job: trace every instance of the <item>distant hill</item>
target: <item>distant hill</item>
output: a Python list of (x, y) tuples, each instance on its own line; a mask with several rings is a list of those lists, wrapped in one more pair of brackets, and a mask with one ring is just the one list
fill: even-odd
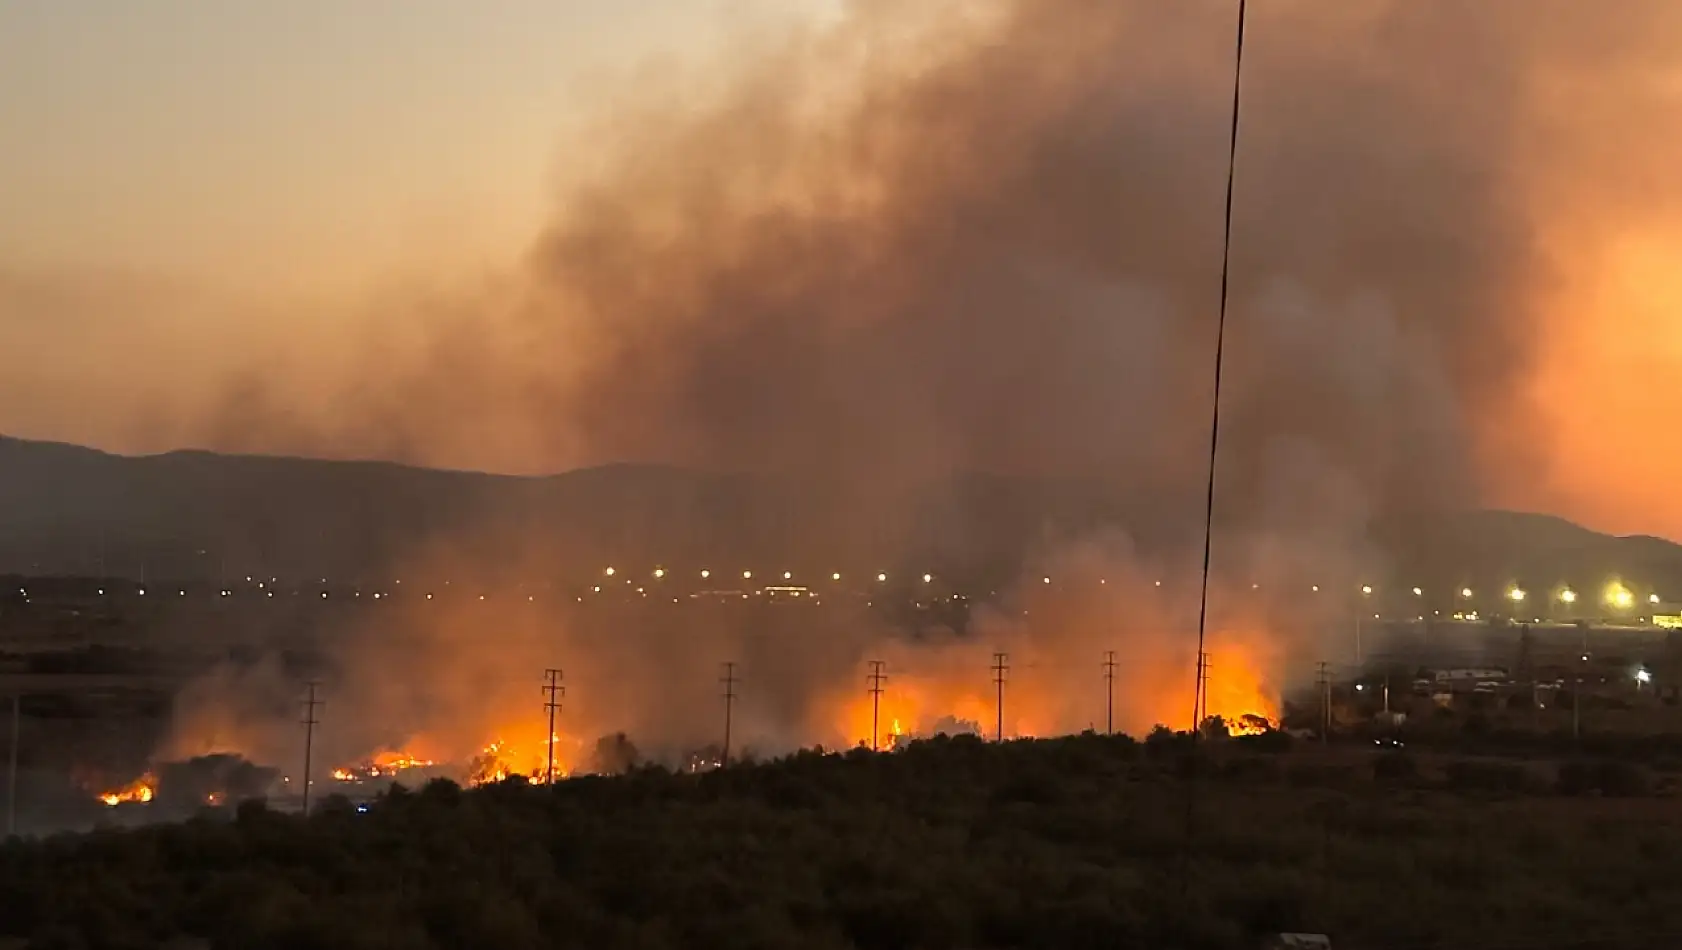
[[(1175, 498), (1126, 498), (1113, 486), (1089, 479), (1011, 478), (967, 473), (890, 495), (873, 494), (870, 486), (830, 486), (752, 475), (698, 472), (653, 465), (615, 465), (538, 478), (423, 469), (381, 462), (340, 462), (185, 451), (127, 458), (76, 446), (0, 438), (0, 573), (212, 578), (257, 573), (296, 578), (318, 573), (338, 579), (377, 576), (441, 539), (459, 559), (492, 571), (506, 563), (541, 563), (560, 573), (597, 570), (603, 565), (782, 565), (804, 570), (874, 570), (915, 563), (992, 584), (1009, 578), (1043, 539), (1076, 536), (1103, 529), (1125, 530), (1147, 554), (1194, 536), (1201, 508), (1197, 490)], [(1410, 518), (1372, 526), (1370, 535), (1394, 577), (1437, 588), (1522, 582), (1539, 588), (1565, 582), (1586, 587), (1617, 575), (1639, 590), (1673, 590), (1682, 598), (1682, 546), (1650, 537), (1614, 538), (1545, 515), (1479, 510)]]

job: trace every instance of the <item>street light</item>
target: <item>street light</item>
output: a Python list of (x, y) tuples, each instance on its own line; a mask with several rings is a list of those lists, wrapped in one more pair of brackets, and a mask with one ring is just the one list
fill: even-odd
[(1608, 586), (1606, 593), (1606, 602), (1616, 608), (1622, 609), (1630, 607), (1634, 600), (1633, 594), (1622, 583), (1615, 582)]
[(876, 578), (879, 583), (886, 582), (887, 578), (887, 574), (884, 572), (879, 572), (876, 577)]
[(1575, 591), (1569, 588), (1564, 588), (1559, 595), (1559, 599), (1567, 605), (1575, 603), (1578, 597)]
[(610, 577), (614, 576), (616, 572), (615, 568), (611, 567), (606, 567), (605, 574), (606, 576)]
[(1658, 606), (1661, 602), (1661, 597), (1656, 593), (1654, 593), (1649, 596), (1650, 605)]
[(932, 574), (925, 573), (922, 577), (923, 583), (928, 583), (932, 582)]
[(1412, 588), (1412, 593), (1416, 596), (1422, 596), (1423, 592), (1422, 588), (1416, 586)]
[(1471, 599), (1473, 596), (1472, 588), (1466, 587), (1460, 591), (1460, 596), (1464, 599)]
[(1520, 588), (1515, 586), (1510, 590), (1508, 595), (1511, 600), (1516, 603), (1521, 603), (1527, 598), (1527, 592)]
[(1373, 589), (1371, 585), (1363, 585), (1360, 592), (1364, 595), (1370, 596), (1373, 592)]
[(657, 579), (663, 578), (665, 576), (665, 572), (663, 568), (656, 568), (653, 573), (653, 576)]

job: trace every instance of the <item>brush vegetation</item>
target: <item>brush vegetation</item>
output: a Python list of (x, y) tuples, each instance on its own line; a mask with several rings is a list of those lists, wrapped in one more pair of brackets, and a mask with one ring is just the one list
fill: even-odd
[(635, 765), (619, 776), (572, 779), (549, 789), (517, 780), (473, 790), (438, 781), (414, 791), (396, 786), (362, 811), (343, 798), (327, 798), (307, 821), (251, 801), (176, 824), (8, 843), (0, 853), (0, 935), (34, 947), (147, 947), (182, 938), (230, 948), (706, 948), (1253, 947), (1270, 932), (1328, 931), (1341, 947), (1567, 946), (1654, 946), (1652, 934), (1682, 933), (1682, 911), (1668, 877), (1682, 846), (1682, 819), (1661, 775), (1619, 760), (1539, 762), (1294, 743), (1283, 733), (1197, 743), (1162, 729), (1143, 740), (1092, 735), (991, 745), (971, 737), (930, 739), (889, 754), (810, 752), (693, 776)]

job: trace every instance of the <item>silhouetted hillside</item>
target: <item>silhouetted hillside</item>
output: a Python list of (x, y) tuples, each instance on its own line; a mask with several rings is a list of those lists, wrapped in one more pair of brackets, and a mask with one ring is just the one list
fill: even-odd
[[(956, 475), (938, 484), (894, 492), (796, 479), (688, 471), (655, 465), (613, 465), (540, 478), (429, 470), (378, 462), (340, 462), (188, 452), (130, 458), (73, 446), (0, 438), (0, 573), (216, 578), (255, 573), (297, 578), (318, 574), (347, 579), (376, 575), (440, 541), (469, 564), (544, 563), (558, 572), (600, 569), (601, 564), (786, 564), (794, 568), (876, 570), (912, 562), (991, 584), (1010, 578), (1026, 555), (1047, 541), (1105, 530), (1126, 531), (1147, 554), (1195, 537), (1201, 513), (1199, 490), (1174, 498), (1130, 498), (1098, 480)], [(1372, 538), (1387, 555), (1374, 570), (1438, 588), (1522, 582), (1539, 587), (1565, 581), (1584, 585), (1614, 574), (1643, 589), (1682, 589), (1682, 547), (1656, 538), (1605, 536), (1549, 516), (1487, 511), (1401, 519), (1373, 526)]]

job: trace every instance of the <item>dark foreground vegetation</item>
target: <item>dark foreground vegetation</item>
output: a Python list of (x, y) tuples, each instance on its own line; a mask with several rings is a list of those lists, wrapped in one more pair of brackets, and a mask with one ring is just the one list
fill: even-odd
[[(0, 852), (0, 935), (32, 947), (153, 947), (190, 937), (224, 948), (703, 948), (1256, 947), (1264, 934), (1303, 930), (1332, 933), (1338, 948), (1672, 946), (1682, 929), (1674, 862), (1682, 850), (1682, 806), (1640, 766), (1589, 760), (1550, 764), (1423, 756), (1369, 747), (1296, 747), (1283, 735), (1200, 743), (1159, 731), (1144, 742), (1095, 736), (989, 745), (969, 737), (922, 742), (892, 754), (802, 755), (692, 777), (643, 767), (619, 777), (570, 780), (550, 790), (516, 781), (471, 791), (441, 781), (416, 791), (395, 788), (363, 812), (344, 799), (327, 799), (308, 821), (249, 802), (179, 824), (7, 844)], [(1187, 850), (1187, 813), (1198, 835)]]

